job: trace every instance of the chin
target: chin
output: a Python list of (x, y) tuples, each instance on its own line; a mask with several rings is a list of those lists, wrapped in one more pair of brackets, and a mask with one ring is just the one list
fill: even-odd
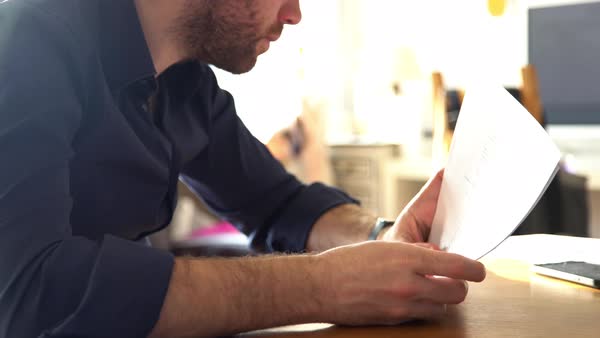
[(252, 59), (242, 61), (235, 64), (231, 64), (227, 65), (223, 64), (214, 64), (216, 67), (236, 75), (243, 74), (248, 72), (252, 70), (255, 66), (257, 62), (257, 57), (253, 57)]

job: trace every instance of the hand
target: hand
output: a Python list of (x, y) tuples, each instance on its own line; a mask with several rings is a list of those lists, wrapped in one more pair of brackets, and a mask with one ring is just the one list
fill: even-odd
[(400, 241), (408, 243), (416, 243), (427, 242), (433, 221), (437, 205), (438, 198), (441, 188), (444, 170), (442, 169), (433, 177), (427, 182), (421, 190), (404, 209), (398, 217), (395, 223), (382, 237), (383, 240), (390, 241)]
[(394, 325), (413, 319), (424, 319), (439, 316), (445, 312), (445, 305), (461, 303), (465, 299), (468, 289), (465, 280), (480, 282), (485, 278), (485, 268), (481, 263), (453, 254), (428, 249), (403, 243), (378, 241), (372, 241), (354, 245), (336, 248), (317, 255), (314, 271), (318, 287), (317, 298), (321, 299), (321, 312), (323, 321), (345, 325)]

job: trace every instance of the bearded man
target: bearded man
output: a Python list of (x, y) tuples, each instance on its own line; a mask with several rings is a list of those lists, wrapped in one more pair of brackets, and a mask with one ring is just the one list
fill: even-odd
[[(286, 171), (237, 118), (233, 98), (219, 87), (209, 64), (234, 73), (250, 72), (259, 57), (279, 38), (285, 25), (296, 25), (302, 20), (298, 0), (9, 0), (0, 3), (0, 337), (148, 337), (214, 336), (294, 323), (327, 322), (350, 325), (396, 324), (414, 318), (428, 318), (443, 314), (446, 305), (462, 302), (467, 292), (465, 280), (482, 281), (486, 272), (480, 263), (433, 249), (426, 244), (442, 179), (440, 171), (394, 222), (379, 221), (343, 192), (321, 184), (304, 185)], [(213, 210), (249, 235), (254, 250), (273, 255), (239, 259), (179, 258), (149, 246), (145, 237), (169, 224), (176, 204), (177, 180), (181, 180)]]

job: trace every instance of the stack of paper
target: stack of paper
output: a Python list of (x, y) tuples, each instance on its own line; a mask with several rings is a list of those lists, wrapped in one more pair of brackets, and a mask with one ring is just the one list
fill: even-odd
[(429, 240), (444, 250), (474, 259), (480, 258), (495, 248), (519, 226), (535, 205), (558, 170), (560, 152), (540, 124), (503, 88), (481, 86), (467, 91), (457, 122)]

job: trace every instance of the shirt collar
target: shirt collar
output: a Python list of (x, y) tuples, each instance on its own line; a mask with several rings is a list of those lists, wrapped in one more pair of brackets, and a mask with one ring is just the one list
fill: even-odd
[(100, 55), (109, 86), (113, 92), (119, 92), (129, 85), (142, 79), (146, 79), (155, 75), (156, 71), (150, 54), (133, 0), (99, 0), (98, 30)]

